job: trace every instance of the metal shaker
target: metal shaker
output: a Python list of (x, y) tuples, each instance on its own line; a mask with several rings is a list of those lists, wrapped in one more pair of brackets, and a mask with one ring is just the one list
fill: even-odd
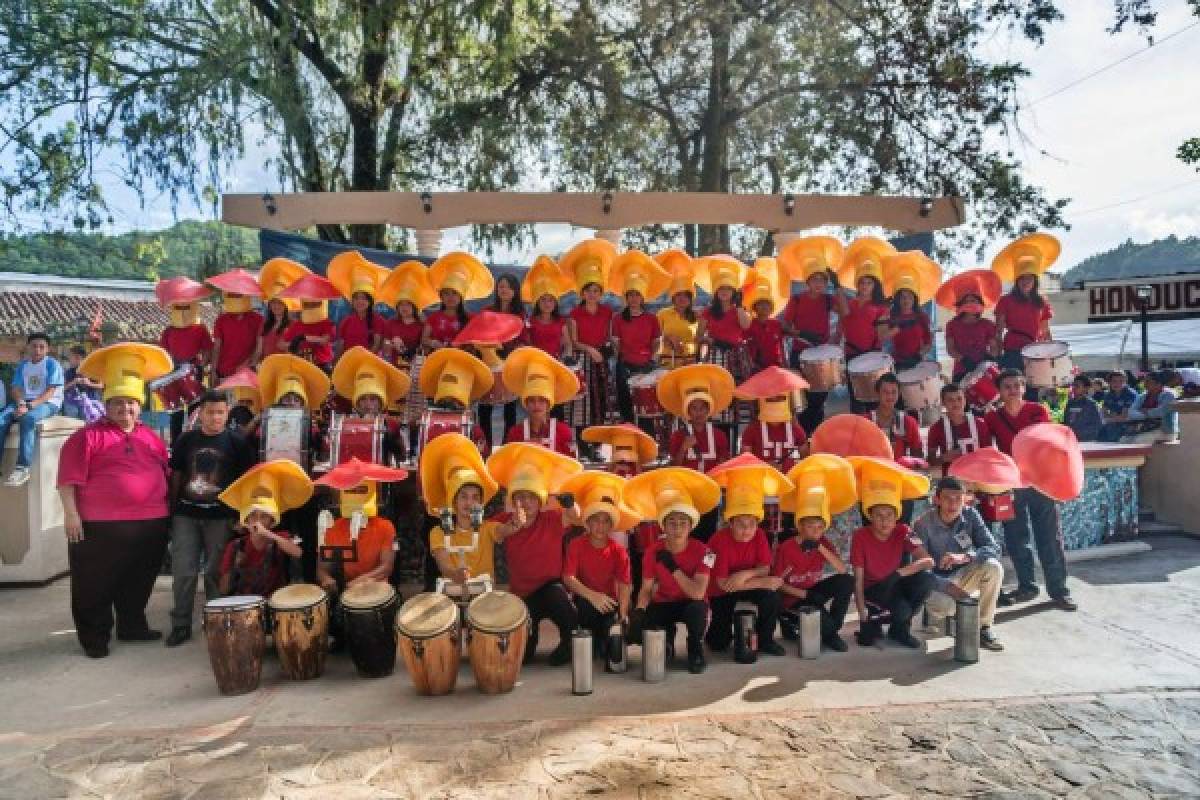
[(757, 611), (754, 607), (744, 608), (739, 607), (734, 614), (734, 660), (738, 663), (748, 664), (757, 662)]
[(642, 677), (644, 682), (655, 683), (661, 682), (665, 679), (666, 659), (666, 631), (659, 629), (647, 629), (643, 631), (642, 644)]
[(821, 649), (821, 609), (805, 605), (797, 610), (799, 618), (799, 656), (803, 659), (817, 659)]
[(607, 639), (605, 670), (611, 673), (625, 673), (628, 666), (625, 638), (621, 625), (618, 621), (610, 627)]
[(578, 629), (572, 632), (571, 649), (572, 694), (577, 695), (588, 695), (592, 693), (593, 687), (592, 637), (591, 632), (585, 629)]
[(977, 599), (968, 597), (958, 600), (956, 604), (954, 655), (954, 660), (965, 663), (976, 663), (979, 659), (980, 635), (980, 615), (979, 603)]

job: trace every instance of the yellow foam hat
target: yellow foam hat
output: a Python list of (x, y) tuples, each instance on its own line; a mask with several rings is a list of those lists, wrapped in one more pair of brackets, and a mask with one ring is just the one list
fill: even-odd
[(418, 312), (438, 302), (438, 294), (429, 281), (427, 266), (419, 261), (411, 260), (396, 266), (384, 280), (379, 289), (377, 299), (390, 306), (396, 306), (402, 299), (412, 303)]
[(532, 397), (544, 398), (553, 406), (569, 401), (578, 394), (580, 386), (576, 374), (554, 358), (537, 347), (522, 346), (505, 358), (502, 374), (503, 385), (511, 392), (518, 395), (523, 402)]
[(897, 291), (906, 289), (914, 293), (917, 298), (917, 305), (924, 304), (933, 298), (941, 281), (941, 267), (919, 250), (911, 250), (883, 259), (883, 291), (886, 296), (894, 297)]
[(902, 501), (914, 499), (927, 495), (930, 487), (929, 479), (892, 461), (868, 456), (851, 456), (846, 459), (854, 469), (858, 489), (861, 508), (864, 514), (869, 514), (870, 509), (877, 505), (889, 505), (900, 515)]
[[(259, 275), (259, 282), (262, 288), (264, 296), (267, 301), (276, 298), (281, 292), (306, 275), (311, 274), (310, 270), (303, 264), (287, 258), (278, 257), (268, 260), (263, 266)], [(282, 301), (291, 312), (300, 311), (301, 305), (299, 300), (287, 298)]]
[(821, 453), (808, 456), (794, 466), (787, 476), (796, 490), (781, 497), (780, 507), (783, 512), (794, 513), (797, 521), (810, 517), (820, 517), (828, 528), (831, 523), (831, 515), (841, 513), (853, 507), (857, 500), (857, 483), (853, 466), (845, 459), (839, 456)]
[(582, 465), (576, 460), (535, 444), (516, 442), (502, 445), (487, 459), (487, 466), (495, 480), (507, 489), (509, 497), (520, 490), (535, 493), (544, 504), (550, 493), (556, 493), (568, 478), (582, 471)]
[(277, 404), (286, 394), (294, 392), (304, 398), (305, 404), (310, 411), (318, 408), (328, 396), (331, 384), (330, 379), (320, 368), (302, 358), (289, 354), (273, 354), (265, 358), (259, 368), (259, 378), (260, 388), (264, 401), (271, 405)]
[(487, 468), (474, 442), (459, 433), (445, 433), (436, 437), (422, 449), (419, 466), (420, 485), (426, 508), (435, 513), (452, 506), (455, 498), (462, 487), (468, 485), (478, 485), (482, 491), (482, 501), (485, 505), (498, 491), (498, 484)]
[(698, 271), (703, 273), (713, 293), (721, 288), (728, 287), (737, 290), (741, 288), (745, 282), (747, 267), (740, 261), (729, 255), (722, 254), (705, 257), (697, 260)]
[(608, 444), (613, 449), (613, 461), (621, 461), (615, 456), (622, 451), (632, 453), (639, 465), (645, 464), (655, 459), (658, 454), (658, 445), (653, 438), (635, 426), (628, 424), (593, 426), (583, 429), (581, 436), (584, 442)]
[(377, 298), (380, 287), (389, 275), (389, 271), (384, 267), (369, 261), (357, 250), (343, 251), (329, 261), (326, 271), (326, 277), (338, 290), (346, 300), (351, 300), (354, 293), (363, 292), (370, 296), (373, 300)]
[(1008, 245), (992, 260), (991, 268), (1004, 282), (1012, 283), (1024, 275), (1040, 276), (1056, 261), (1061, 252), (1061, 245), (1057, 237), (1044, 233), (1035, 233), (1019, 238)]
[(619, 296), (623, 296), (628, 292), (633, 291), (639, 293), (645, 301), (651, 301), (665, 292), (671, 284), (671, 275), (657, 262), (641, 250), (629, 250), (622, 254), (613, 262), (609, 274), (608, 290)]
[(884, 259), (897, 253), (896, 248), (888, 242), (877, 237), (865, 236), (854, 240), (844, 251), (840, 267), (836, 270), (839, 280), (844, 285), (853, 287), (861, 276), (872, 276), (883, 285), (883, 263)]
[(485, 298), (491, 294), (494, 288), (494, 279), (492, 274), (480, 260), (467, 252), (455, 251), (440, 257), (429, 267), (428, 276), (431, 285), (440, 292), (444, 289), (454, 290), (466, 301)]
[(436, 402), (447, 399), (456, 400), (465, 408), (480, 398), (492, 388), (494, 380), (491, 368), (479, 359), (464, 351), (453, 348), (441, 348), (427, 358), (420, 371), (419, 382), (422, 393)]
[(838, 270), (843, 261), (844, 247), (838, 239), (828, 236), (807, 236), (790, 242), (782, 248), (779, 254), (779, 262), (792, 280), (807, 281), (813, 274), (824, 273), (828, 270)]
[(687, 419), (686, 409), (693, 399), (703, 399), (709, 404), (710, 416), (715, 416), (725, 410), (732, 402), (735, 385), (732, 375), (723, 367), (709, 364), (696, 364), (685, 366), (669, 371), (656, 386), (656, 393), (659, 401), (668, 412), (677, 417)]
[(594, 283), (606, 288), (609, 271), (617, 255), (615, 246), (603, 239), (593, 238), (582, 241), (575, 245), (560, 259), (559, 264), (563, 273), (572, 279), (577, 292), (582, 292), (587, 285)]
[(755, 304), (760, 300), (770, 301), (773, 312), (781, 311), (789, 298), (790, 280), (775, 258), (761, 256), (747, 273), (743, 288), (743, 309), (753, 312)]
[(250, 400), (250, 410), (256, 414), (261, 411), (262, 399), (258, 376), (255, 371), (247, 367), (242, 367), (223, 380), (216, 388), (221, 391), (226, 391), (232, 394), (234, 405), (239, 405), (244, 400)]
[(646, 472), (629, 479), (624, 488), (624, 499), (626, 504), (645, 519), (655, 519), (661, 525), (668, 515), (676, 512), (683, 513), (691, 519), (693, 527), (698, 522), (701, 515), (715, 508), (720, 498), (720, 487), (712, 478), (690, 469), (679, 467), (667, 467)]
[(781, 497), (794, 492), (793, 483), (774, 467), (747, 453), (743, 454), (708, 471), (708, 476), (726, 490), (724, 516), (727, 520), (737, 516), (746, 515), (752, 516), (761, 521), (764, 516), (764, 502), (766, 497)]
[(521, 286), (520, 299), (528, 303), (537, 303), (544, 295), (551, 295), (557, 299), (570, 292), (573, 287), (572, 281), (549, 256), (541, 255), (535, 261), (526, 274)]
[(364, 395), (374, 395), (381, 398), (385, 409), (409, 392), (410, 382), (409, 376), (362, 346), (356, 346), (341, 356), (332, 372), (332, 383), (337, 393), (355, 403)]
[(160, 346), (138, 343), (119, 343), (95, 350), (86, 357), (79, 367), (80, 374), (104, 384), (103, 397), (105, 401), (118, 397), (132, 398), (142, 402), (146, 395), (145, 382), (162, 376), (172, 371), (173, 363), (170, 355)]
[(218, 497), (223, 503), (239, 512), (239, 519), (243, 524), (251, 512), (260, 511), (267, 513), (278, 524), (284, 512), (304, 505), (313, 495), (313, 484), (303, 469), (290, 460), (279, 459), (254, 466), (226, 488)]
[(666, 292), (669, 298), (680, 292), (688, 292), (695, 296), (697, 287), (711, 294), (711, 286), (707, 270), (698, 268), (696, 261), (689, 256), (685, 251), (673, 248), (662, 252), (654, 256), (654, 260), (662, 266), (672, 278)]
[(641, 516), (624, 503), (623, 494), (626, 480), (612, 473), (598, 470), (591, 470), (578, 473), (566, 479), (559, 488), (560, 491), (573, 493), (585, 521), (595, 514), (600, 513), (606, 514), (611, 518), (614, 531), (626, 531), (637, 525), (641, 520)]

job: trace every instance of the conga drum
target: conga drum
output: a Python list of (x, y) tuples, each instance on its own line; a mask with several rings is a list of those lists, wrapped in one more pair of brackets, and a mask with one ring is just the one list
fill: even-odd
[(468, 653), (477, 688), (486, 695), (510, 692), (515, 684), (521, 668), (530, 629), (530, 618), (524, 602), (514, 594), (501, 591), (493, 591), (481, 595), (470, 603), (466, 617), (468, 633)]
[(319, 677), (323, 672), (326, 651), (329, 620), (329, 600), (325, 590), (313, 584), (294, 584), (279, 589), (270, 596), (268, 603), (272, 613), (275, 645), (285, 677), (294, 680), (307, 680)]
[(828, 392), (843, 383), (845, 367), (843, 349), (834, 345), (820, 345), (807, 348), (799, 355), (800, 372), (810, 385), (809, 390), (815, 392)]
[(390, 584), (380, 581), (370, 581), (348, 588), (340, 597), (343, 616), (343, 623), (348, 649), (352, 660), (361, 676), (370, 678), (390, 675), (394, 669), (396, 653), (396, 642), (394, 624), (397, 607), (397, 593)]
[(876, 351), (862, 354), (849, 361), (847, 368), (850, 384), (853, 390), (854, 398), (861, 402), (875, 402), (879, 400), (875, 385), (876, 381), (885, 374), (892, 372), (894, 367), (894, 359), (886, 353)]
[(203, 610), (203, 624), (211, 666), (220, 693), (224, 695), (239, 695), (255, 690), (259, 686), (265, 642), (265, 600), (259, 595), (241, 595), (215, 599), (207, 602)]
[(443, 695), (453, 691), (456, 684), (460, 662), (459, 610), (454, 601), (442, 593), (420, 593), (411, 598), (400, 607), (395, 619), (395, 630), (398, 650), (417, 692), (423, 695)]

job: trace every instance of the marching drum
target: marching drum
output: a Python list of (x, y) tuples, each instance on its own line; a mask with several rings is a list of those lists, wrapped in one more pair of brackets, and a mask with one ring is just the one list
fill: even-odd
[(879, 400), (875, 385), (876, 381), (885, 374), (892, 372), (894, 367), (894, 359), (886, 353), (876, 351), (862, 354), (848, 362), (847, 369), (855, 400), (866, 402), (875, 402)]
[(369, 419), (360, 417), (348, 416), (334, 412), (331, 417), (329, 429), (330, 453), (330, 467), (349, 462), (351, 458), (357, 458), (361, 461), (374, 464), (383, 464), (383, 446), (386, 430), (385, 418), (380, 414)]
[(259, 686), (265, 642), (265, 600), (259, 595), (241, 595), (209, 600), (203, 610), (203, 624), (210, 661), (219, 692), (224, 695), (237, 695), (255, 690)]
[(664, 415), (664, 410), (657, 396), (657, 385), (666, 374), (668, 370), (659, 369), (648, 373), (634, 375), (629, 378), (629, 385), (635, 417), (660, 417)]
[(506, 387), (502, 378), (503, 365), (492, 368), (493, 381), (491, 389), (479, 399), (479, 403), (485, 405), (502, 405), (513, 401), (517, 399), (515, 394)]
[(168, 373), (147, 383), (147, 387), (155, 392), (162, 404), (164, 410), (175, 411), (186, 408), (201, 397), (205, 390), (202, 381), (196, 376), (194, 364), (186, 363)]
[(1015, 518), (1015, 500), (1013, 492), (1009, 491), (1000, 493), (986, 493), (976, 489), (975, 495), (977, 508), (983, 520), (988, 523), (1009, 521)]
[(272, 407), (263, 411), (262, 416), (260, 443), (260, 461), (265, 462), (278, 459), (291, 460), (303, 469), (309, 471), (309, 451), (310, 417), (305, 409), (280, 408)]
[(323, 671), (326, 652), (329, 620), (329, 600), (325, 590), (313, 584), (294, 584), (279, 589), (270, 596), (268, 603), (272, 613), (275, 645), (285, 677), (294, 680), (306, 680), (319, 677)]
[(446, 595), (438, 593), (420, 593), (403, 603), (396, 616), (395, 627), (398, 648), (417, 693), (424, 695), (443, 695), (453, 691), (456, 684), (461, 656), (459, 636), (459, 609)]
[(842, 349), (834, 345), (821, 345), (807, 348), (799, 354), (800, 372), (810, 385), (809, 391), (818, 392), (827, 392), (844, 382), (845, 363)]
[(908, 370), (900, 371), (897, 375), (900, 385), (901, 394), (905, 408), (916, 411), (928, 408), (940, 408), (940, 392), (944, 382), (941, 375), (939, 366), (936, 362), (925, 361)]
[(998, 387), (996, 382), (1001, 370), (997, 364), (988, 360), (979, 364), (961, 380), (960, 385), (970, 406), (983, 407), (993, 402), (999, 396)]
[(397, 607), (397, 593), (390, 584), (380, 581), (370, 581), (348, 588), (341, 596), (343, 623), (348, 649), (359, 674), (367, 678), (389, 676), (394, 670), (396, 652), (396, 640), (394, 630), (394, 623)]
[(418, 461), (427, 443), (438, 435), (446, 432), (459, 433), (471, 439), (474, 422), (473, 413), (466, 411), (427, 408), (422, 414), (416, 452), (410, 456), (414, 462)]
[(1034, 343), (1023, 347), (1021, 351), (1024, 362), (1024, 369), (1029, 386), (1036, 389), (1049, 389), (1070, 386), (1075, 371), (1067, 342), (1052, 341)]
[(515, 595), (500, 591), (492, 591), (478, 597), (469, 604), (466, 617), (468, 632), (468, 653), (478, 689), (487, 695), (512, 691), (520, 671), (530, 630), (530, 618), (524, 602)]

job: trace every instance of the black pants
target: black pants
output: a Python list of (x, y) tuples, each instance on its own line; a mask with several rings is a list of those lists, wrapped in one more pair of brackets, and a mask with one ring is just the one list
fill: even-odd
[(307, 583), (316, 583), (316, 571), (318, 555), (317, 519), (320, 508), (319, 496), (315, 494), (303, 505), (282, 514), (281, 528), (290, 534), (301, 538), (300, 580)]
[(829, 392), (816, 392), (808, 391), (806, 395), (806, 407), (798, 416), (799, 423), (809, 437), (825, 418), (825, 406)]
[(78, 639), (84, 649), (108, 645), (115, 611), (117, 636), (136, 635), (149, 629), (145, 609), (164, 558), (168, 540), (169, 518), (158, 519), (83, 523), (83, 541), (68, 544), (68, 556), (71, 573), (71, 606)]
[(773, 641), (781, 603), (777, 592), (764, 589), (754, 589), (730, 593), (710, 598), (712, 617), (705, 639), (714, 650), (723, 650), (728, 647), (733, 637), (733, 623), (735, 607), (738, 602), (742, 601), (754, 604), (757, 610), (756, 629), (760, 645)]
[(591, 631), (594, 647), (598, 648), (607, 641), (609, 630), (617, 621), (617, 610), (603, 614), (595, 608), (589, 601), (581, 596), (575, 596), (574, 601), (578, 614), (578, 627)]
[(709, 604), (702, 600), (686, 600), (669, 602), (651, 602), (646, 610), (646, 628), (664, 629), (667, 633), (667, 647), (672, 650), (677, 624), (682, 622), (687, 628), (686, 639), (689, 656), (702, 654), (702, 643), (708, 619)]
[(558, 629), (560, 638), (560, 647), (569, 646), (571, 632), (579, 625), (579, 614), (568, 592), (560, 581), (552, 581), (545, 584), (527, 596), (522, 598), (531, 614), (532, 632), (527, 647), (527, 654), (531, 655), (536, 650), (538, 639), (538, 627), (541, 620), (549, 618)]
[(883, 580), (865, 589), (865, 599), (888, 609), (891, 614), (891, 630), (908, 632), (913, 614), (924, 602), (933, 589), (935, 582), (932, 574), (927, 569), (902, 578), (896, 571)]
[(805, 606), (819, 608), (821, 617), (821, 634), (823, 639), (839, 632), (843, 625), (854, 591), (854, 578), (848, 574), (839, 574), (826, 577), (807, 590), (806, 599), (796, 601), (788, 613), (794, 612)]
[(715, 508), (710, 511), (701, 515), (698, 522), (691, 534), (692, 537), (706, 544), (716, 531), (719, 518), (719, 508)]
[[(498, 443), (493, 440), (492, 419), (494, 406), (481, 404), (478, 407), (478, 422), (490, 447), (494, 448)], [(517, 400), (502, 405), (503, 425), (499, 439), (501, 443), (510, 428), (516, 424), (517, 412)]]

